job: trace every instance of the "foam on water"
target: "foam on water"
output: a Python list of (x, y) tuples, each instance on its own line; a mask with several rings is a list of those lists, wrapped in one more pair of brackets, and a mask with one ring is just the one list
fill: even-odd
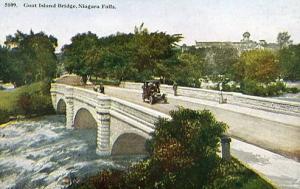
[(30, 120), (23, 122), (18, 122), (4, 128), (0, 129), (0, 188), (51, 188), (66, 188), (62, 180), (71, 173), (79, 179), (95, 174), (102, 169), (112, 168), (123, 169), (131, 163), (138, 159), (113, 159), (111, 158), (101, 159), (96, 154), (96, 131), (89, 129), (75, 130), (65, 129), (65, 116), (47, 116), (39, 120)]

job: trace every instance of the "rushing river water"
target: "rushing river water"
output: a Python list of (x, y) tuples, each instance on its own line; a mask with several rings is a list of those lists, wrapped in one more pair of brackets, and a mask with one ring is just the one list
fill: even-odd
[(137, 161), (140, 158), (127, 158), (123, 159), (101, 158), (95, 154), (96, 146), (96, 129), (81, 129), (75, 130), (66, 129), (64, 116), (46, 116), (36, 120), (30, 120), (14, 123), (4, 128), (0, 128), (0, 189), (11, 188), (15, 189), (51, 188), (66, 188), (67, 184), (63, 181), (71, 175), (79, 179), (96, 174), (99, 170), (109, 168), (123, 169), (133, 162)]

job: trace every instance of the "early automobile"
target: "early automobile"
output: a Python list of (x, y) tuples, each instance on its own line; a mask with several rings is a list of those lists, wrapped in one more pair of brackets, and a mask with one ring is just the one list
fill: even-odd
[(157, 80), (147, 80), (149, 81), (145, 81), (142, 87), (143, 91), (142, 96), (143, 101), (145, 102), (147, 100), (150, 104), (154, 104), (155, 102), (162, 101), (166, 103), (167, 101), (166, 94), (160, 93), (160, 82)]

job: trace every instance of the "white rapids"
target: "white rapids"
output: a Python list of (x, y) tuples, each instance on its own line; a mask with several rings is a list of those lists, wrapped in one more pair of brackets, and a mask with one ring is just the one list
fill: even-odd
[(14, 123), (4, 128), (0, 129), (0, 188), (2, 189), (57, 188), (67, 188), (68, 184), (62, 181), (72, 175), (78, 180), (96, 174), (102, 169), (110, 168), (115, 169), (124, 169), (133, 162), (137, 161), (141, 158), (100, 158), (96, 154), (96, 138), (97, 132), (92, 129), (81, 129), (75, 130), (66, 129), (64, 116), (55, 116), (45, 116), (38, 120), (30, 120)]

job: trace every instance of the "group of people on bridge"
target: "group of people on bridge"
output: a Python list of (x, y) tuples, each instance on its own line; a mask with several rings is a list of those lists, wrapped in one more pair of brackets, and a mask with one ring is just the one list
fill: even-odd
[(93, 91), (99, 92), (103, 94), (104, 94), (104, 87), (103, 83), (99, 83), (101, 84), (97, 87), (97, 85), (95, 85), (93, 89), (95, 90)]

